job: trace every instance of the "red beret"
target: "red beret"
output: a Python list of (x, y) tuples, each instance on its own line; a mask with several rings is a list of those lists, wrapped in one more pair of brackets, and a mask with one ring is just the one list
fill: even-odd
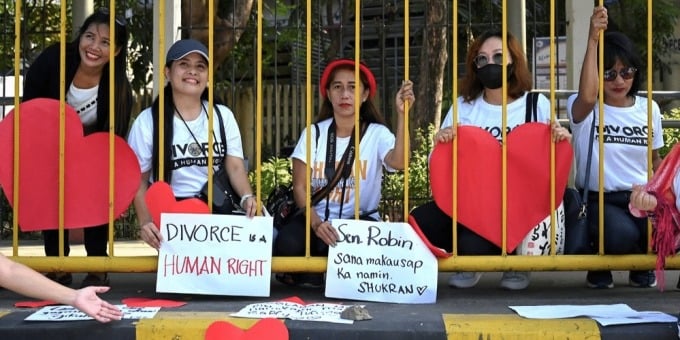
[[(322, 99), (327, 97), (326, 90), (329, 84), (328, 84), (331, 73), (338, 67), (347, 65), (353, 68), (355, 67), (355, 61), (352, 59), (348, 59), (345, 58), (341, 59), (337, 59), (329, 63), (326, 67), (321, 77), (320, 84), (320, 92)], [(369, 93), (369, 98), (371, 98), (375, 95), (377, 88), (375, 77), (369, 68), (365, 64), (360, 62), (360, 72), (363, 73), (366, 78), (368, 83)]]

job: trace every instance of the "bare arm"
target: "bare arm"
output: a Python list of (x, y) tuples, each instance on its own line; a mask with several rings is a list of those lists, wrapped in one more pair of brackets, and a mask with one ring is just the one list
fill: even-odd
[(607, 10), (603, 7), (595, 7), (590, 22), (590, 26), (586, 50), (580, 76), (578, 95), (575, 100), (572, 107), (572, 116), (575, 123), (578, 123), (584, 120), (592, 110), (597, 99), (599, 87), (598, 66), (597, 56), (600, 33), (607, 29), (608, 21)]
[(243, 202), (243, 206), (241, 207), (246, 213), (247, 217), (252, 217), (255, 215), (257, 207), (257, 203), (253, 194), (245, 167), (244, 160), (238, 157), (227, 155), (224, 166), (225, 166), (229, 175), (229, 180), (236, 193), (241, 197), (248, 197)]
[(23, 295), (35, 298), (54, 301), (59, 303), (73, 306), (100, 322), (108, 322), (114, 320), (120, 320), (122, 316), (122, 312), (116, 307), (98, 297), (96, 293), (103, 293), (109, 290), (109, 287), (89, 287), (77, 290), (66, 287), (52, 281), (42, 275), (23, 265), (12, 261), (6, 257), (0, 254), (0, 286), (1, 286)]
[(162, 236), (158, 228), (153, 221), (146, 204), (145, 197), (148, 187), (148, 183), (150, 175), (149, 171), (142, 173), (140, 185), (136, 194), (133, 202), (139, 226), (140, 226), (140, 236), (147, 244), (158, 250), (162, 241)]
[(404, 151), (405, 147), (404, 134), (404, 126), (405, 102), (409, 101), (409, 110), (415, 101), (415, 97), (413, 91), (413, 83), (409, 80), (403, 81), (403, 83), (395, 98), (395, 107), (397, 108), (398, 118), (396, 133), (396, 139), (394, 148), (388, 152), (385, 158), (385, 163), (393, 169), (403, 170), (405, 166), (405, 162)]

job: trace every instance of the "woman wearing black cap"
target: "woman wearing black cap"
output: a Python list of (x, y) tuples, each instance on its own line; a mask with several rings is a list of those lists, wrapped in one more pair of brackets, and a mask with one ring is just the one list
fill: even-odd
[[(379, 220), (377, 209), (380, 197), (383, 167), (390, 171), (404, 169), (404, 104), (407, 100), (411, 105), (415, 100), (412, 81), (404, 81), (396, 96), (395, 103), (398, 118), (396, 136), (385, 126), (385, 120), (370, 99), (375, 95), (377, 86), (373, 74), (365, 64), (360, 64), (360, 84), (355, 83), (355, 61), (350, 59), (339, 59), (329, 63), (323, 73), (320, 83), (320, 93), (323, 103), (311, 133), (311, 140), (315, 140), (310, 149), (312, 164), (307, 164), (306, 129), (302, 133), (293, 154), (293, 184), (295, 200), (298, 207), (305, 207), (308, 193), (306, 182), (307, 167), (311, 167), (313, 196), (320, 195), (318, 202), (311, 210), (311, 254), (315, 256), (326, 256), (329, 245), (334, 246), (339, 236), (330, 223), (334, 219), (354, 217), (354, 201), (358, 196), (362, 219)], [(280, 229), (274, 247), (274, 255), (279, 256), (303, 256), (305, 251), (306, 218), (301, 214)], [(357, 111), (360, 116), (360, 140), (358, 160), (362, 169), (360, 179), (360, 193), (355, 193), (354, 158), (355, 88), (358, 84), (360, 106)], [(309, 280), (298, 275), (277, 275), (278, 280), (288, 284), (300, 284), (303, 280), (312, 285), (319, 285), (323, 282), (318, 275)]]
[[(129, 126), (132, 104), (132, 92), (126, 73), (127, 42), (128, 38), (124, 18), (115, 18), (115, 41), (110, 41), (110, 17), (108, 9), (103, 8), (96, 11), (85, 20), (79, 31), (78, 37), (67, 45), (65, 54), (66, 102), (74, 108), (80, 117), (85, 134), (109, 131), (109, 116), (115, 114), (114, 134), (125, 138)], [(60, 47), (58, 42), (44, 50), (31, 66), (27, 73), (24, 88), (23, 101), (38, 98), (60, 99)], [(107, 256), (108, 224), (84, 228), (84, 244), (88, 256)], [(59, 256), (58, 230), (43, 230), (46, 256)], [(109, 69), (111, 65), (110, 48), (115, 48), (113, 62), (115, 70), (114, 77), (114, 112), (109, 112)], [(89, 273), (83, 281), (81, 286), (102, 285), (109, 285), (109, 280), (106, 273)], [(48, 278), (65, 285), (70, 285), (73, 279), (71, 273), (61, 273), (53, 272), (47, 274)], [(69, 232), (64, 229), (64, 255), (68, 257), (70, 250), (68, 242)]]
[[(159, 248), (162, 237), (159, 230), (152, 220), (145, 202), (145, 196), (149, 183), (159, 179), (159, 148), (164, 147), (164, 169), (163, 178), (172, 188), (177, 199), (197, 196), (208, 179), (207, 152), (209, 134), (213, 136), (213, 164), (216, 168), (223, 161), (222, 166), (226, 167), (230, 182), (236, 194), (241, 197), (240, 205), (247, 216), (252, 217), (256, 211), (256, 204), (248, 178), (244, 162), (240, 131), (232, 111), (224, 105), (216, 104), (213, 111), (213, 128), (208, 127), (208, 91), (207, 86), (209, 66), (207, 48), (201, 43), (191, 38), (175, 42), (168, 51), (166, 59), (165, 75), (168, 82), (164, 90), (164, 110), (160, 113), (159, 100), (155, 99), (152, 106), (142, 111), (133, 124), (128, 140), (131, 147), (137, 155), (142, 173), (142, 181), (134, 202), (143, 240), (155, 249)], [(159, 117), (162, 113), (164, 120), (164, 144), (159, 147)], [(221, 142), (224, 131), (226, 146)]]

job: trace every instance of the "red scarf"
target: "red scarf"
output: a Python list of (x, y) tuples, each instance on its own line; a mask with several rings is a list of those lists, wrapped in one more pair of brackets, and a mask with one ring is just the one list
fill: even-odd
[(676, 144), (663, 160), (654, 174), (650, 181), (645, 187), (646, 191), (655, 196), (657, 200), (657, 205), (650, 217), (654, 228), (652, 239), (653, 249), (657, 252), (656, 271), (659, 282), (660, 289), (663, 290), (664, 284), (664, 271), (666, 257), (675, 255), (677, 247), (680, 243), (680, 213), (676, 205), (676, 195), (673, 191), (673, 182), (680, 165), (680, 144)]

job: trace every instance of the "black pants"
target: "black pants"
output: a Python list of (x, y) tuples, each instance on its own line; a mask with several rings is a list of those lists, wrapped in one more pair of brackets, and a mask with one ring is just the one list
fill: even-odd
[[(274, 244), (273, 253), (274, 256), (305, 256), (305, 250), (306, 215), (300, 214), (291, 218), (291, 221), (280, 228)], [(328, 245), (324, 242), (311, 230), (310, 239), (310, 255), (315, 256), (328, 256)], [(362, 217), (359, 219), (366, 220), (375, 221), (375, 219), (368, 217)]]
[[(630, 191), (619, 191), (617, 192), (608, 192), (604, 193), (604, 203), (603, 207), (604, 215), (604, 250), (605, 254), (639, 254), (646, 253), (648, 241), (647, 232), (647, 218), (639, 218), (632, 215), (629, 210)], [(589, 192), (588, 203), (588, 216), (590, 237), (593, 244), (593, 253), (597, 252), (599, 233), (599, 197), (597, 192)]]
[[(423, 233), (432, 244), (449, 252), (452, 252), (453, 246), (453, 237), (452, 218), (447, 215), (432, 201), (424, 204), (412, 210), (411, 214), (415, 219)], [(457, 225), (458, 255), (501, 255), (501, 248), (472, 231), (459, 222)]]
[[(84, 243), (87, 255), (88, 256), (107, 256), (108, 224), (97, 226), (84, 228)], [(58, 235), (58, 230), (45, 230), (43, 233), (45, 254), (48, 256), (59, 256)], [(64, 255), (68, 256), (70, 252), (69, 240), (69, 232), (66, 228), (64, 231)]]

